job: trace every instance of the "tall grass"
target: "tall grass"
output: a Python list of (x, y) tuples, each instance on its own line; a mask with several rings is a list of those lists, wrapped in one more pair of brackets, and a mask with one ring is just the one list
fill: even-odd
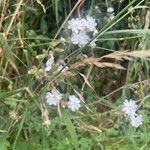
[[(36, 149), (41, 150), (75, 150), (83, 150), (87, 149), (92, 150), (133, 150), (148, 150), (150, 146), (149, 120), (149, 78), (150, 74), (149, 69), (150, 45), (150, 13), (148, 0), (117, 1), (113, 0), (109, 1), (97, 0), (86, 1), (56, 0), (47, 1), (41, 0), (20, 0), (16, 1), (2, 0), (0, 3), (0, 102), (0, 150), (5, 150), (9, 149), (16, 150), (32, 150)], [(67, 28), (67, 22), (72, 18), (79, 16), (83, 18), (88, 14), (92, 15), (98, 24), (98, 33), (84, 47), (80, 48), (74, 46), (70, 41), (70, 32)], [(139, 105), (143, 118), (143, 125), (136, 129), (131, 126), (121, 110), (122, 102), (127, 98), (131, 98), (136, 100)], [(45, 100), (45, 93), (55, 87), (64, 94), (62, 103), (58, 107), (49, 106)], [(82, 107), (79, 111), (74, 113), (68, 110), (67, 106), (68, 96), (74, 94), (79, 97), (82, 103)], [(55, 63), (51, 72), (47, 75), (44, 71), (46, 61), (53, 55)], [(70, 67), (67, 72), (62, 73), (62, 70), (55, 72), (60, 64)], [(107, 10), (110, 6), (114, 8), (114, 18), (110, 19)], [(97, 47), (92, 50), (89, 46), (94, 39), (97, 39)], [(67, 41), (61, 41), (62, 36)]]

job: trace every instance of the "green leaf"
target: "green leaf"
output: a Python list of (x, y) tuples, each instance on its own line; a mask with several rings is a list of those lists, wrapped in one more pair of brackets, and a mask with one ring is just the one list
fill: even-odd
[(19, 92), (15, 91), (10, 91), (8, 92), (0, 92), (0, 99), (4, 99), (14, 95)]
[(4, 136), (0, 136), (0, 150), (7, 150), (6, 137)]
[(63, 121), (65, 124), (71, 137), (72, 141), (73, 144), (76, 150), (78, 150), (78, 138), (76, 133), (75, 128), (71, 120), (70, 119), (70, 118), (67, 112), (65, 112), (62, 116)]
[(23, 91), (27, 91), (31, 97), (33, 96), (29, 89), (25, 87), (23, 88), (22, 88), (12, 91), (7, 91), (9, 92), (5, 91), (0, 91), (0, 100), (4, 100), (4, 99), (12, 96), (18, 93)]
[(41, 19), (41, 23), (40, 25), (41, 31), (44, 33), (42, 34), (46, 34), (48, 31), (48, 27), (47, 23), (44, 18), (44, 15)]

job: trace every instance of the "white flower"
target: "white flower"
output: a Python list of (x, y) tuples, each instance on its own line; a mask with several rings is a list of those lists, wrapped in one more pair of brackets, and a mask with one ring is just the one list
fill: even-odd
[(66, 39), (62, 37), (59, 39), (63, 42), (66, 42)]
[(99, 9), (99, 5), (98, 7), (96, 4), (95, 9)]
[(71, 42), (74, 44), (78, 44), (79, 47), (82, 47), (87, 44), (90, 39), (90, 37), (85, 33), (87, 32), (79, 32), (79, 34), (73, 33), (72, 37), (71, 38)]
[(73, 31), (71, 32), (78, 33), (80, 31), (84, 30), (85, 28), (84, 24), (83, 23), (84, 19), (80, 19), (78, 18), (74, 19), (74, 18), (69, 21), (68, 22), (68, 29), (71, 29)]
[(68, 22), (68, 29), (71, 29), (73, 33), (77, 33), (76, 34), (80, 32), (78, 31), (85, 31), (86, 30), (91, 32), (92, 31), (96, 30), (96, 28), (97, 24), (94, 18), (90, 16), (87, 16), (86, 19), (80, 19), (78, 18), (74, 19), (74, 18), (69, 21)]
[(53, 56), (47, 60), (45, 70), (46, 72), (51, 70), (52, 66), (53, 62), (54, 64), (54, 60)]
[(71, 111), (76, 112), (74, 111), (78, 111), (81, 106), (80, 104), (80, 100), (74, 95), (70, 95), (69, 98), (68, 107)]
[(60, 65), (57, 70), (58, 71), (62, 70), (61, 71), (62, 73), (70, 69), (69, 68), (68, 66), (63, 67), (65, 66), (61, 65)]
[(54, 97), (52, 93), (51, 92), (47, 92), (45, 97), (46, 101), (49, 105), (53, 105), (56, 106), (57, 104), (57, 102), (56, 102)]
[(131, 117), (131, 124), (132, 126), (137, 128), (138, 127), (143, 124), (142, 115), (136, 115), (138, 116)]
[(107, 10), (108, 13), (113, 13), (114, 12), (114, 8), (112, 7), (108, 7)]
[(85, 21), (84, 19), (84, 26), (88, 29), (86, 30), (92, 31), (96, 30), (97, 23), (96, 22), (94, 18), (89, 16), (87, 16)]
[(94, 39), (90, 44), (91, 47), (94, 48), (96, 47), (96, 43), (94, 43), (98, 40), (96, 39)]
[(138, 127), (141, 125), (142, 125), (143, 121), (142, 119), (142, 115), (139, 115), (135, 112), (138, 110), (138, 106), (135, 101), (134, 102), (131, 98), (130, 101), (128, 101), (127, 98), (123, 104), (123, 109), (122, 110), (127, 114), (130, 119), (131, 124), (132, 126), (137, 128)]
[[(98, 40), (96, 39), (94, 39), (90, 44), (91, 47), (94, 48), (96, 47), (96, 43), (94, 43)], [(94, 30), (93, 35), (94, 37), (97, 33), (98, 35), (98, 30)]]
[(98, 35), (98, 30), (94, 30), (93, 35), (94, 37), (97, 33)]
[[(86, 19), (82, 19), (78, 18), (74, 19), (74, 18), (69, 21), (68, 22), (68, 29), (71, 29), (72, 30), (71, 41), (73, 44), (77, 44), (80, 47), (84, 47), (90, 40), (90, 36), (88, 34), (89, 32), (93, 32), (93, 36), (94, 36), (99, 32), (96, 29), (97, 24), (94, 18), (90, 16), (88, 16), (87, 14)], [(95, 40), (93, 42), (92, 41), (90, 45), (93, 49), (96, 45), (95, 42), (97, 41)]]
[(53, 88), (52, 91), (52, 93), (55, 98), (58, 102), (62, 99), (62, 94), (55, 88)]
[(135, 116), (136, 112), (138, 108), (138, 106), (135, 101), (134, 102), (131, 98), (129, 102), (126, 98), (125, 102), (123, 102), (123, 109), (122, 107), (123, 112), (124, 112), (130, 117)]
[(54, 105), (52, 106), (56, 106), (59, 105), (57, 104), (61, 102), (60, 101), (62, 98), (62, 94), (60, 94), (60, 93), (57, 89), (53, 88), (52, 91), (53, 92), (47, 92), (45, 98), (47, 103), (51, 106)]

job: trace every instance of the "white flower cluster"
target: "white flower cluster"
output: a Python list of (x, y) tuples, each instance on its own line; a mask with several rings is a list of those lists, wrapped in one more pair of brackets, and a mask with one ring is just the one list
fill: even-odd
[(64, 67), (63, 65), (60, 65), (57, 70), (57, 71), (61, 71), (62, 73), (70, 69), (68, 68), (70, 67), (66, 66)]
[[(78, 18), (74, 19), (74, 18), (69, 21), (68, 22), (68, 29), (71, 29), (72, 32), (71, 41), (73, 44), (77, 44), (80, 47), (84, 47), (90, 40), (91, 39), (89, 35), (88, 34), (89, 32), (93, 33), (93, 37), (97, 32), (98, 34), (98, 31), (96, 29), (97, 24), (94, 18), (89, 16), (87, 16), (86, 19), (82, 19)], [(95, 42), (97, 41), (95, 40), (91, 42), (90, 45), (93, 49), (96, 45)]]
[(108, 13), (113, 13), (114, 12), (114, 8), (112, 7), (108, 7), (107, 10)]
[[(54, 58), (52, 55), (46, 62), (46, 64), (45, 71), (48, 72), (52, 69), (52, 65), (54, 64)], [(70, 69), (69, 68), (68, 66), (64, 67), (62, 66), (64, 65), (59, 65), (59, 68), (58, 66), (57, 71), (61, 71), (62, 73)]]
[(114, 15), (114, 8), (112, 7), (108, 7), (107, 10), (108, 16), (107, 14), (108, 18), (107, 17), (108, 20), (109, 21), (113, 20), (115, 16)]
[(50, 58), (46, 61), (46, 65), (45, 70), (47, 72), (51, 70), (52, 68), (53, 63), (54, 65), (54, 57), (52, 55), (51, 58)]
[(139, 115), (135, 112), (138, 110), (138, 106), (134, 100), (130, 99), (128, 102), (127, 98), (123, 103), (123, 108), (122, 109), (125, 114), (127, 114), (130, 119), (131, 123), (132, 126), (137, 128), (138, 127), (141, 125), (142, 125), (143, 121), (142, 119), (142, 115)]
[(69, 98), (68, 107), (71, 111), (76, 112), (74, 111), (78, 111), (81, 106), (80, 104), (80, 100), (74, 95), (70, 95)]
[[(53, 106), (57, 106), (60, 102), (62, 98), (62, 94), (55, 88), (54, 89), (53, 87), (52, 92), (47, 92), (45, 98), (48, 105)], [(69, 98), (69, 100), (67, 104), (69, 109), (74, 112), (79, 110), (80, 106), (81, 108), (80, 100), (74, 95), (70, 95)]]
[(60, 102), (61, 98), (62, 100), (62, 95), (55, 87), (54, 89), (53, 87), (52, 92), (47, 92), (45, 98), (47, 103), (52, 106), (53, 104), (53, 106), (57, 106)]

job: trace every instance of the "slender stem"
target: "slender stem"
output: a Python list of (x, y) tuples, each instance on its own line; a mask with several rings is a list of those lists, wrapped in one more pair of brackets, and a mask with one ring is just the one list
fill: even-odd
[(15, 18), (19, 10), (19, 8), (20, 8), (23, 1), (24, 0), (20, 0), (20, 2), (19, 2), (17, 7), (13, 15), (8, 27), (6, 31), (5, 36), (7, 37), (8, 34), (11, 28)]

